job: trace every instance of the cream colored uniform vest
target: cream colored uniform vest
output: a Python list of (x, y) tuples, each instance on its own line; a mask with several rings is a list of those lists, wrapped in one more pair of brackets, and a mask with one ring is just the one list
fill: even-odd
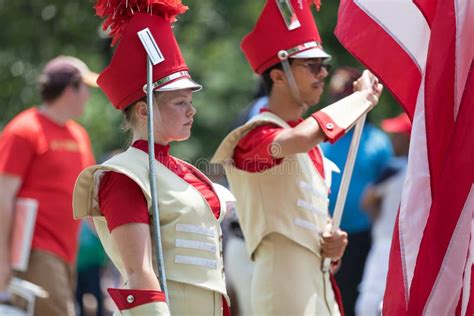
[[(325, 182), (316, 170), (308, 154), (302, 153), (287, 157), (280, 164), (262, 172), (254, 173), (244, 171), (236, 168), (232, 159), (235, 147), (243, 136), (258, 125), (272, 123), (285, 128), (290, 128), (285, 122), (270, 112), (265, 112), (256, 116), (244, 126), (235, 130), (223, 140), (212, 161), (223, 164), (232, 190), (237, 199), (236, 208), (249, 253), (256, 260), (252, 280), (252, 309), (255, 315), (306, 315), (331, 316), (340, 315), (328, 274), (321, 271), (320, 236), (330, 221), (328, 213), (328, 190), (330, 183)], [(325, 160), (325, 178), (330, 182), (331, 171), (338, 169), (329, 160)]]
[[(226, 292), (224, 276), (222, 253), (222, 236), (220, 224), (225, 215), (225, 202), (220, 199), (221, 209), (219, 219), (216, 219), (204, 197), (192, 186), (176, 175), (162, 164), (157, 161), (157, 182), (161, 232), (167, 280), (175, 281), (220, 293), (229, 301)], [(81, 218), (87, 216), (93, 216), (97, 231), (106, 252), (126, 282), (127, 277), (120, 256), (111, 239), (106, 222), (99, 209), (97, 196), (100, 180), (104, 172), (112, 171), (124, 174), (138, 184), (144, 193), (149, 209), (151, 209), (151, 197), (148, 176), (148, 155), (141, 150), (130, 147), (126, 152), (116, 155), (102, 165), (98, 165), (87, 168), (80, 175), (75, 185), (73, 200), (74, 214), (75, 218)], [(175, 293), (170, 293), (170, 297), (176, 297)]]
[[(263, 238), (271, 233), (278, 233), (313, 252), (316, 256), (320, 257), (320, 236), (330, 219), (328, 215), (328, 198), (329, 184), (325, 182), (314, 167), (310, 158), (307, 153), (296, 154), (285, 158), (282, 163), (265, 171), (254, 173), (245, 171), (235, 167), (232, 160), (234, 149), (242, 137), (256, 126), (271, 123), (275, 124), (284, 128), (290, 128), (288, 124), (275, 115), (269, 112), (265, 112), (256, 116), (245, 125), (235, 130), (226, 137), (219, 147), (212, 162), (223, 164), (232, 190), (237, 199), (236, 206), (241, 227), (243, 231), (249, 253), (252, 255)], [(326, 178), (330, 178), (331, 167), (329, 161), (325, 159)]]

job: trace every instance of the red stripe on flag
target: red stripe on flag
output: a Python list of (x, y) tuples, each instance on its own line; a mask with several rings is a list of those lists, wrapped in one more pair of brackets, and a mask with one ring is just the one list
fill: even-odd
[[(454, 152), (454, 148), (459, 147), (460, 144), (452, 144), (453, 151), (448, 153), (446, 164), (442, 175), (444, 179), (437, 188), (440, 192), (434, 197), (427, 224), (425, 228), (423, 238), (421, 243), (410, 291), (408, 315), (421, 315), (430, 294), (437, 278), (446, 255), (450, 255), (446, 251), (450, 242), (457, 224), (466, 199), (469, 193), (472, 183), (472, 179), (467, 178), (465, 173), (471, 163), (466, 159), (458, 159), (460, 152)], [(438, 286), (446, 287), (452, 287), (456, 291), (458, 284), (438, 284)], [(451, 296), (459, 295), (459, 292), (451, 291)], [(471, 158), (474, 154), (473, 149), (468, 150)], [(470, 110), (470, 114), (474, 117), (474, 111)], [(467, 131), (458, 131), (463, 135)], [(474, 135), (470, 135), (470, 139), (474, 140)], [(465, 147), (461, 138), (459, 142)], [(465, 152), (460, 156), (469, 154)], [(449, 266), (444, 268), (449, 270)]]
[(383, 315), (404, 315), (406, 312), (406, 307), (408, 304), (406, 303), (404, 279), (404, 275), (403, 275), (401, 258), (402, 258), (400, 243), (399, 224), (399, 212), (398, 212), (394, 229), (394, 230), (389, 261), (390, 263), (387, 275), (386, 288), (383, 301)]
[[(474, 181), (474, 165), (471, 160), (474, 155), (474, 78), (471, 53), (467, 44), (459, 42), (466, 39), (469, 26), (460, 27), (465, 36), (456, 35), (456, 16), (461, 24), (469, 20), (463, 11), (456, 15), (455, 9), (469, 10), (467, 3), (462, 1), (455, 7), (454, 0), (441, 1), (413, 0), (432, 28), (423, 91), (426, 98), (420, 102), (418, 115), (425, 118), (425, 130), (413, 128), (419, 137), (426, 135), (431, 193), (431, 205), (425, 227), (421, 227), (423, 234), (419, 249), (410, 248), (413, 253), (403, 253), (400, 235), (411, 236), (413, 232), (400, 231), (398, 219), (395, 228), (384, 300), (384, 315), (421, 315), (428, 310), (432, 312), (441, 307), (450, 314), (456, 313), (463, 283), (462, 273), (468, 250), (466, 239), (471, 222), (474, 211), (472, 202), (466, 203)], [(336, 35), (344, 46), (358, 59), (379, 76), (409, 113), (413, 115), (421, 80), (415, 65), (403, 50), (388, 33), (361, 9), (350, 0), (341, 0)], [(470, 69), (457, 117), (455, 115), (455, 93), (462, 90), (462, 76), (455, 77), (455, 65), (469, 65)], [(408, 301), (405, 289), (404, 256), (416, 257)], [(404, 218), (409, 221), (411, 216), (417, 216), (427, 210), (414, 208), (412, 201), (407, 201)], [(468, 307), (466, 314), (472, 316), (474, 307), (471, 287)], [(411, 148), (410, 156), (417, 154), (417, 148)], [(456, 56), (456, 48), (461, 49)], [(411, 159), (416, 167), (416, 159)], [(424, 188), (413, 186), (415, 190)]]
[[(408, 311), (410, 315), (421, 315), (438, 275), (450, 241), (470, 188), (466, 186), (460, 191), (459, 183), (451, 183), (450, 178), (460, 170), (453, 169), (453, 165), (459, 163), (459, 159), (452, 157), (452, 152), (449, 151), (454, 129), (454, 75), (456, 22), (454, 16), (454, 1), (439, 1), (438, 5), (432, 24), (425, 79), (425, 111), (427, 144), (432, 194), (432, 205), (421, 243), (411, 287)], [(452, 162), (447, 165), (447, 154)], [(449, 216), (446, 216), (446, 210), (450, 210)], [(456, 157), (463, 152), (456, 152)], [(445, 175), (440, 178), (441, 173)]]
[[(444, 154), (443, 165), (441, 169), (440, 179), (433, 191), (437, 193), (433, 195), (432, 206), (418, 256), (410, 293), (409, 307), (407, 315), (421, 315), (430, 294), (444, 258), (454, 230), (474, 180), (474, 165), (471, 160), (474, 155), (474, 129), (472, 128), (474, 116), (474, 68), (471, 62), (469, 76), (467, 80), (457, 120), (449, 146)], [(438, 286), (454, 289), (450, 294), (454, 297), (460, 294), (460, 284), (439, 284)], [(470, 302), (468, 315), (472, 315), (472, 296)], [(391, 262), (391, 265), (398, 265), (398, 262)], [(444, 267), (448, 272), (450, 267)], [(472, 215), (467, 218), (472, 220)], [(472, 214), (474, 210), (469, 210)]]
[(414, 0), (415, 5), (418, 7), (424, 16), (428, 24), (431, 26), (435, 13), (436, 9), (437, 1), (433, 0)]
[(461, 316), (462, 300), (462, 292), (461, 290), (461, 295), (458, 301), (457, 308), (456, 306), (455, 316)]
[[(446, 153), (451, 140), (454, 127), (454, 101), (455, 79), (455, 58), (456, 36), (456, 24), (454, 12), (454, 1), (439, 1), (439, 5), (437, 11), (431, 30), (431, 35), (427, 61), (425, 83), (425, 107), (426, 129), (430, 170), (431, 184), (432, 190), (436, 187), (445, 157), (444, 153)], [(432, 196), (438, 192), (433, 191)]]
[(341, 0), (338, 15), (338, 22), (335, 31), (335, 35), (348, 51), (379, 77), (387, 88), (391, 91), (393, 96), (402, 104), (410, 117), (413, 117), (418, 91), (412, 87), (419, 87), (421, 80), (421, 75), (418, 68), (414, 62), (398, 43), (379, 25), (355, 4), (350, 0)]
[[(474, 278), (473, 271), (474, 273), (473, 267), (470, 261), (469, 260), (469, 256), (473, 255), (469, 253), (468, 253), (466, 262), (467, 260), (465, 271), (463, 276), (463, 280), (466, 276), (466, 271), (469, 270), (470, 274), (470, 288), (469, 290), (473, 288), (473, 284)], [(462, 287), (456, 310), (455, 316), (460, 316), (461, 314), (462, 309), (463, 305), (463, 298), (464, 292), (468, 290)], [(466, 315), (474, 315), (473, 303), (473, 294), (472, 296), (470, 291), (469, 293), (470, 293), (466, 310)], [(472, 240), (473, 236), (471, 236), (470, 241), (470, 243), (474, 242)]]
[[(467, 160), (472, 160), (473, 155), (472, 151), (474, 141), (473, 128), (474, 115), (473, 111), (474, 107), (474, 66), (472, 58), (469, 72), (464, 90), (463, 97), (461, 101), (461, 108), (468, 108), (467, 113), (459, 113), (458, 116), (463, 115), (463, 117), (470, 115), (466, 117), (467, 122), (463, 122), (468, 130), (469, 128), (471, 133), (471, 138), (465, 138), (466, 144), (470, 144), (471, 152), (470, 158), (467, 153), (465, 156)], [(466, 311), (466, 315), (474, 315), (474, 267), (471, 265), (471, 269), (470, 292), (469, 299)], [(471, 162), (470, 166), (470, 170), (465, 170), (468, 177), (470, 173), (471, 182), (474, 183), (474, 167)], [(474, 210), (472, 210), (473, 218), (474, 216)], [(470, 235), (472, 240), (474, 236)], [(468, 136), (466, 135), (457, 135), (460, 136)], [(474, 254), (471, 254), (472, 257)]]

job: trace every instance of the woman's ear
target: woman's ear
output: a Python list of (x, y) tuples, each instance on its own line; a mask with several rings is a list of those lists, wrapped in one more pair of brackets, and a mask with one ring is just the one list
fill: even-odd
[(135, 106), (134, 110), (137, 118), (141, 121), (146, 121), (147, 119), (147, 104), (143, 101), (138, 101)]

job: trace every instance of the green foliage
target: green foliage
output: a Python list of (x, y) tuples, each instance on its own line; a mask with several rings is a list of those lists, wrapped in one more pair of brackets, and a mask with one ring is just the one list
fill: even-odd
[[(255, 89), (256, 79), (240, 50), (240, 41), (252, 28), (264, 4), (264, 0), (189, 0), (183, 2), (191, 8), (175, 25), (175, 32), (194, 79), (204, 85), (203, 91), (196, 94), (193, 100), (198, 110), (191, 140), (173, 146), (173, 151), (176, 155), (193, 161), (202, 157), (210, 157), (229, 129), (238, 112), (250, 102)], [(0, 102), (2, 110), (0, 117), (0, 129), (15, 115), (27, 107), (40, 102), (36, 89), (36, 79), (45, 62), (59, 54), (71, 55), (81, 58), (95, 71), (101, 71), (109, 63), (112, 53), (109, 41), (100, 30), (101, 19), (94, 15), (93, 1), (33, 0), (22, 0), (12, 1), (0, 0), (0, 18), (2, 29), (0, 33)], [(80, 121), (90, 134), (97, 159), (114, 148), (126, 146), (128, 136), (120, 130), (121, 114), (112, 107), (99, 89), (94, 89), (84, 117)], [(333, 66), (344, 65), (360, 66), (341, 46), (333, 34), (336, 22), (338, 2), (324, 1), (320, 12), (315, 14), (325, 49), (333, 55)], [(373, 116), (376, 121), (383, 117), (392, 115), (400, 111), (386, 91)], [(319, 106), (326, 105), (324, 96)]]
[[(44, 64), (50, 59), (58, 55), (73, 55), (86, 61), (90, 68), (98, 71), (105, 67), (109, 54), (108, 41), (100, 37), (98, 32), (101, 21), (94, 13), (92, 1), (64, 1), (60, 0), (10, 1), (0, 0), (0, 20), (3, 26), (0, 34), (0, 102), (2, 110), (0, 117), (0, 127), (7, 123), (11, 118), (24, 109), (41, 102), (37, 92), (37, 78)], [(98, 158), (105, 152), (123, 143), (124, 136), (120, 133), (117, 127), (121, 120), (120, 113), (116, 113), (107, 103), (106, 98), (98, 89), (94, 89), (86, 113), (80, 122), (87, 128), (91, 137), (95, 152)]]

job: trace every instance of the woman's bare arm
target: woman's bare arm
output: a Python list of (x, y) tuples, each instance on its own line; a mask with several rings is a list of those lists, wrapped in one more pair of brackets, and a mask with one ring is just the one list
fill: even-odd
[(111, 233), (112, 238), (120, 254), (128, 279), (128, 287), (131, 289), (155, 290), (162, 291), (157, 276), (154, 271), (152, 261), (152, 248), (150, 228), (149, 224), (139, 223), (130, 223), (114, 228)]

